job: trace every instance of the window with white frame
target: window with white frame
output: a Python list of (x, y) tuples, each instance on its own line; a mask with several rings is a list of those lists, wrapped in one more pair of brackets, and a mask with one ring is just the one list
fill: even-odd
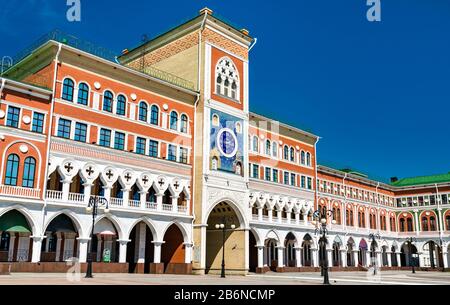
[(228, 97), (234, 100), (239, 100), (239, 75), (236, 67), (231, 59), (225, 57), (220, 59), (216, 67), (216, 94)]

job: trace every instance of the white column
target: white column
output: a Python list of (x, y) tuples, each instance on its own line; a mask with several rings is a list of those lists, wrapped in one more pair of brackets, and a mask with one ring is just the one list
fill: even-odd
[(318, 257), (318, 250), (316, 249), (311, 249), (311, 253), (312, 265), (314, 267), (319, 267), (318, 260), (319, 262)]
[(300, 212), (296, 212), (298, 213), (295, 213), (295, 223), (298, 225), (300, 222)]
[(88, 243), (90, 240), (90, 238), (77, 238), (78, 242), (79, 240), (79, 245), (78, 249), (79, 253), (79, 262), (81, 263), (85, 263), (87, 260), (88, 247)]
[(123, 190), (122, 188), (123, 200), (123, 206), (125, 207), (129, 206), (129, 197), (130, 189), (126, 188), (124, 188)]
[(184, 243), (185, 249), (185, 263), (188, 264), (192, 263), (192, 252), (193, 244), (191, 243)]
[(272, 222), (273, 220), (273, 208), (268, 211), (268, 216), (269, 222)]
[(83, 184), (84, 190), (84, 202), (86, 206), (88, 205), (91, 193), (92, 183), (85, 183)]
[(332, 257), (333, 250), (331, 249), (326, 249), (327, 253), (327, 265), (328, 267), (332, 267), (333, 265), (333, 255)]
[(447, 248), (443, 248), (445, 249), (442, 249), (442, 255), (444, 268), (449, 268), (449, 261), (448, 261), (449, 259), (448, 252)]
[(146, 203), (147, 191), (141, 191), (139, 192), (140, 196), (140, 205), (142, 209), (145, 209), (146, 207)]
[(341, 249), (340, 252), (341, 266), (345, 268), (346, 266), (347, 268), (347, 251), (345, 249)]
[(365, 252), (366, 258), (366, 262), (365, 266), (368, 267), (371, 265), (371, 260), (370, 251), (366, 250)]
[(154, 263), (161, 263), (161, 247), (165, 242), (163, 241), (159, 241), (161, 242), (152, 242), (154, 245)]
[(171, 197), (172, 201), (172, 210), (173, 212), (177, 212), (178, 196), (173, 196)]
[[(301, 247), (297, 247), (293, 248), (295, 249), (295, 255), (296, 263), (296, 267), (298, 267), (298, 268), (302, 266), (301, 261), (301, 249), (302, 251)], [(297, 213), (296, 215), (298, 215)]]
[(111, 196), (111, 191), (112, 187), (110, 186), (105, 186), (103, 187), (104, 193), (104, 197), (109, 203)]
[(353, 262), (355, 267), (359, 266), (358, 265), (358, 252), (360, 251), (356, 250), (352, 250), (353, 254), (352, 252), (353, 256)]
[(163, 194), (159, 193), (160, 194), (156, 194), (156, 200), (157, 206), (157, 210), (160, 211), (162, 210), (163, 198)]
[(400, 257), (401, 253), (402, 252), (396, 252), (397, 262), (397, 266), (399, 266), (400, 268), (401, 264), (401, 255)]
[(263, 268), (264, 266), (264, 246), (255, 246), (257, 247), (258, 263), (258, 268)]
[(62, 238), (61, 237), (61, 233), (57, 233), (57, 237), (56, 252), (56, 257), (55, 261), (60, 261), (60, 254)]
[(9, 254), (8, 252), (8, 261), (13, 261), (14, 259), (13, 254), (14, 256), (14, 252), (16, 236), (14, 233), (10, 235)]
[(279, 210), (277, 210), (277, 219), (278, 223), (281, 223), (282, 221), (282, 212)]
[(258, 215), (258, 221), (262, 221), (263, 219), (263, 209), (262, 207), (258, 207), (257, 209)]
[(391, 252), (387, 252), (386, 255), (387, 255), (387, 259), (388, 267), (392, 267), (392, 263), (391, 256), (392, 253)]
[[(442, 208), (438, 208), (438, 214), (439, 224), (439, 228), (440, 232), (443, 232), (444, 230), (444, 222), (445, 220), (442, 216)], [(438, 200), (440, 200), (439, 198)], [(445, 262), (445, 259), (444, 260)]]
[(119, 240), (119, 263), (126, 263), (127, 249), (127, 243), (131, 241), (132, 240)]
[(281, 246), (278, 246), (277, 248), (278, 254), (278, 258), (277, 263), (278, 261), (278, 267), (284, 267), (284, 251), (285, 247)]
[(145, 258), (146, 238), (146, 224), (142, 222), (136, 227), (136, 252), (137, 256), (135, 261), (138, 263), (145, 263)]
[(42, 242), (44, 238), (44, 236), (37, 236), (35, 237), (31, 237), (33, 240), (32, 257), (31, 261), (32, 263), (36, 263), (40, 261), (41, 254), (41, 250)]
[(287, 223), (291, 223), (291, 212), (287, 212)]
[(66, 179), (62, 181), (63, 185), (62, 186), (62, 200), (65, 202), (69, 201), (68, 200), (69, 193), (70, 191), (70, 187), (71, 179)]
[(420, 232), (419, 220), (418, 217), (418, 209), (415, 209), (414, 211), (415, 227), (416, 235), (418, 236)]

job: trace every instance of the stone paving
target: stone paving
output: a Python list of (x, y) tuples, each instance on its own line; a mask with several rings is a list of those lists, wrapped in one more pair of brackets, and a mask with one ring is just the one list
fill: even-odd
[[(318, 285), (322, 284), (323, 280), (319, 273), (274, 273), (270, 272), (264, 275), (256, 274), (250, 274), (246, 276), (228, 276), (224, 279), (214, 275), (199, 276), (195, 275), (151, 275), (129, 274), (94, 274), (94, 279), (85, 279), (84, 274), (44, 273), (16, 273), (9, 275), (4, 275), (0, 276), (0, 285)], [(330, 273), (330, 281), (332, 285), (356, 285), (360, 284), (367, 285), (450, 285), (450, 272), (418, 272), (415, 274), (405, 271), (383, 271), (376, 275), (370, 274), (366, 272), (336, 272)]]

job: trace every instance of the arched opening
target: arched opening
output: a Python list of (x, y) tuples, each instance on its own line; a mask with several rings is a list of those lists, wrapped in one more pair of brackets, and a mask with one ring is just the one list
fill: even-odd
[[(91, 195), (94, 196), (104, 196), (104, 188), (105, 186), (100, 177), (100, 176), (95, 179), (91, 188)], [(111, 197), (113, 197), (112, 194), (113, 194), (113, 190), (111, 190)]]
[(312, 248), (313, 242), (311, 236), (308, 234), (307, 233), (303, 239), (302, 246), (302, 265), (304, 266), (311, 267), (312, 265)]
[(359, 246), (358, 261), (359, 265), (362, 266), (366, 266), (367, 264), (367, 258), (366, 254), (368, 250), (368, 246), (365, 240), (363, 238), (360, 242)]
[(79, 233), (71, 219), (65, 214), (59, 215), (50, 222), (45, 231), (46, 238), (43, 240), (41, 248), (41, 262), (59, 262), (70, 261), (74, 257), (78, 257), (78, 245), (77, 238), (79, 237)]
[(276, 268), (278, 264), (277, 240), (271, 238), (265, 240), (265, 257), (266, 257), (265, 261), (265, 265), (267, 265), (272, 271), (276, 271)]
[(436, 242), (432, 241), (429, 241), (423, 245), (422, 257), (423, 267), (429, 267), (433, 269), (443, 267), (443, 257), (441, 248)]
[(31, 226), (25, 216), (17, 210), (11, 210), (0, 217), (0, 261), (5, 262), (9, 261), (14, 262), (20, 261), (25, 262), (31, 260), (32, 240), (30, 237), (32, 232)]
[(250, 232), (249, 235), (249, 271), (252, 272), (256, 272), (256, 270), (258, 266), (258, 255), (257, 242), (255, 236), (256, 235), (252, 232)]
[(347, 242), (347, 258), (346, 256), (347, 262), (347, 266), (355, 266), (354, 256), (353, 254), (355, 246), (355, 243), (353, 239), (352, 238), (348, 238), (350, 239)]
[(342, 242), (339, 237), (336, 237), (336, 238), (333, 243), (332, 260), (332, 266), (337, 266), (335, 267), (341, 266), (341, 255), (340, 251), (342, 244)]
[(62, 178), (58, 171), (59, 170), (54, 170), (52, 174), (50, 175), (48, 180), (47, 181), (47, 190), (49, 191), (58, 192), (62, 192)]
[(391, 263), (392, 267), (398, 267), (399, 265), (399, 263), (397, 259), (397, 253), (396, 253), (397, 251), (396, 246), (392, 246), (391, 249)]
[[(400, 256), (401, 264), (402, 267), (410, 267), (414, 265), (415, 266), (419, 266), (417, 254), (418, 254), (417, 248), (413, 245), (408, 243), (404, 243), (401, 248), (401, 252)], [(410, 252), (410, 248), (411, 246), (411, 250)]]
[[(240, 229), (241, 224), (238, 216), (234, 208), (228, 202), (219, 202), (212, 210), (207, 220), (206, 239), (206, 273), (220, 273), (223, 253), (225, 250), (225, 268), (227, 272), (233, 271), (240, 272), (245, 272), (245, 231)], [(225, 234), (222, 229), (216, 229), (217, 224), (223, 224), (225, 227)], [(230, 227), (233, 225), (236, 226), (234, 230)]]
[(167, 230), (164, 236), (164, 244), (162, 245), (161, 256), (161, 261), (164, 265), (164, 272), (169, 274), (186, 273), (188, 271), (179, 272), (178, 270), (185, 267), (185, 248), (183, 234), (179, 227), (175, 224), (172, 224)]
[(387, 246), (383, 246), (382, 249), (382, 266), (388, 266), (388, 255), (387, 250), (388, 252), (388, 248)]
[[(92, 240), (89, 242), (92, 243), (92, 258), (94, 262), (110, 263), (111, 262), (118, 262), (119, 254), (118, 235), (117, 230), (114, 224), (107, 218), (101, 218), (95, 225)], [(89, 243), (88, 248), (90, 252), (91, 246)]]
[(127, 243), (127, 256), (126, 260), (128, 264), (129, 269), (129, 273), (153, 273), (152, 271), (151, 265), (154, 261), (154, 254), (153, 235), (148, 225), (141, 221), (133, 227), (129, 237), (130, 242)]
[(296, 266), (296, 262), (295, 249), (296, 239), (294, 235), (291, 232), (286, 236), (285, 241), (285, 265), (288, 267), (294, 267)]

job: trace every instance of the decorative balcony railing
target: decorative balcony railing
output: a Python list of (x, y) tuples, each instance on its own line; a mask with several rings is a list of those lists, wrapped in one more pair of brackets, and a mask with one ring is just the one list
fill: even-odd
[(48, 190), (46, 194), (46, 198), (49, 199), (58, 201), (62, 200), (62, 195), (63, 195), (62, 191), (50, 190)]
[(187, 213), (187, 206), (178, 206), (177, 209), (178, 207), (178, 212), (183, 214), (186, 213)]
[(15, 186), (4, 185), (0, 185), (0, 195), (9, 196), (15, 197), (30, 198), (38, 199), (40, 196), (40, 189), (28, 188), (21, 187)]
[(173, 210), (173, 206), (171, 205), (163, 204), (162, 206), (162, 210), (165, 211), (171, 211)]
[(68, 198), (69, 201), (72, 202), (82, 202), (80, 203), (84, 202), (84, 194), (74, 193), (69, 193)]
[(157, 204), (153, 202), (146, 202), (146, 208), (152, 210), (157, 210)]
[(129, 204), (127, 204), (131, 207), (133, 207), (137, 208), (141, 206), (141, 204), (139, 200), (129, 200)]
[(123, 206), (123, 198), (117, 198), (111, 197), (109, 201), (109, 204), (112, 206)]

